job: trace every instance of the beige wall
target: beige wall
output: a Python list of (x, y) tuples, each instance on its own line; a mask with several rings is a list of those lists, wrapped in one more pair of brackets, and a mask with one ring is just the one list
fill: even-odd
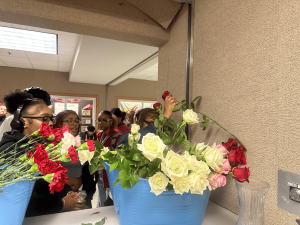
[[(69, 73), (40, 70), (25, 69), (8, 67), (0, 67), (0, 101), (8, 93), (17, 89), (22, 89), (34, 86), (40, 87), (49, 92), (63, 93), (99, 95), (99, 110), (105, 110), (106, 90), (105, 85), (92, 84), (69, 82)], [(117, 85), (108, 87), (108, 109), (116, 107), (116, 97), (148, 98), (156, 99), (157, 89), (157, 81), (149, 81), (134, 79), (129, 79)]]
[[(231, 0), (225, 1), (195, 0), (194, 48), (193, 96), (202, 95), (201, 105), (197, 106), (202, 112), (206, 113), (230, 130), (242, 140), (247, 149), (247, 159), (251, 172), (251, 178), (267, 181), (272, 185), (266, 198), (265, 213), (265, 220), (267, 225), (287, 225), (294, 224), (297, 216), (289, 213), (277, 207), (277, 173), (279, 169), (296, 173), (300, 171), (300, 152), (294, 147), (300, 145), (299, 112), (299, 97), (300, 41), (299, 37), (300, 31), (299, 22), (300, 6), (298, 1), (276, 1), (272, 0), (244, 1)], [(229, 178), (229, 185), (214, 192), (211, 197), (212, 200), (236, 213), (238, 212), (238, 201), (236, 189), (233, 183)], [(213, 125), (203, 133), (199, 128), (194, 129), (192, 140), (204, 140), (208, 143), (225, 141), (229, 136)]]
[[(300, 91), (300, 56), (300, 33), (299, 22), (300, 6), (298, 1), (275, 1), (271, 0), (245, 1), (230, 0), (226, 1), (194, 0), (194, 11), (193, 24), (194, 34), (193, 65), (191, 90), (192, 94), (191, 99), (201, 94), (202, 100), (195, 105), (201, 111), (212, 117), (242, 140), (247, 149), (247, 159), (251, 172), (251, 178), (267, 181), (271, 186), (266, 199), (265, 212), (265, 225), (287, 225), (294, 224), (296, 216), (277, 207), (277, 174), (279, 169), (296, 173), (300, 171), (300, 156), (297, 147), (300, 143), (299, 115)], [(165, 89), (171, 91), (173, 95), (179, 99), (185, 99), (185, 72), (187, 11), (185, 6), (171, 26), (169, 42), (159, 48), (159, 69), (158, 100)], [(218, 189), (212, 193), (211, 200), (238, 214), (238, 198), (236, 188), (232, 179), (228, 178), (226, 187)], [(210, 143), (226, 141), (230, 136), (211, 123), (205, 131), (196, 126), (191, 128), (191, 141)]]
[[(186, 64), (187, 42), (187, 35), (188, 13), (188, 8), (186, 4), (178, 14), (173, 22), (170, 27), (170, 38), (168, 42), (164, 45), (159, 48), (158, 73), (158, 87), (157, 98), (159, 102), (164, 103), (161, 97), (164, 91), (169, 91), (177, 98), (181, 100), (185, 99), (186, 93)], [(181, 117), (175, 114), (172, 118), (176, 120), (181, 119)]]
[(139, 98), (154, 99), (156, 99), (157, 93), (157, 81), (142, 80), (136, 79), (128, 79), (117, 85), (113, 86), (112, 85), (108, 87), (108, 105), (107, 109), (109, 110), (115, 107), (116, 107), (117, 101), (116, 102), (117, 97)]

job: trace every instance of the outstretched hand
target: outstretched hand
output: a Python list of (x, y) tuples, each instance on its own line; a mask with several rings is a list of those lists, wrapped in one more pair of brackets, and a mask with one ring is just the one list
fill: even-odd
[(168, 118), (170, 118), (172, 116), (173, 112), (172, 112), (175, 106), (179, 104), (179, 103), (175, 97), (168, 96), (165, 98), (164, 111), (164, 116)]

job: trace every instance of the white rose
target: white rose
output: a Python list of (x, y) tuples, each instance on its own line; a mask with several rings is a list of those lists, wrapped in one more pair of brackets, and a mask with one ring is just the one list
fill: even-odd
[(139, 133), (135, 134), (129, 134), (128, 138), (131, 139), (129, 140), (133, 142), (134, 139), (137, 143), (138, 142), (141, 136), (141, 134)]
[(81, 150), (79, 151), (78, 152), (78, 156), (80, 161), (82, 165), (87, 161), (89, 161), (89, 164), (92, 159), (94, 155), (95, 151), (90, 152), (89, 150)]
[(166, 175), (172, 179), (183, 177), (188, 175), (188, 164), (185, 162), (183, 157), (175, 153), (171, 150), (167, 153), (167, 155), (165, 159), (164, 158), (161, 164), (161, 169)]
[(142, 144), (138, 144), (137, 147), (142, 153), (145, 157), (146, 157), (151, 161), (156, 158), (163, 158), (163, 152), (166, 146), (163, 142), (159, 137), (152, 133), (148, 133), (148, 134), (144, 136), (142, 140)]
[(205, 160), (208, 165), (214, 170), (216, 171), (220, 171), (219, 165), (223, 165), (223, 156), (222, 151), (216, 148), (211, 148), (210, 146), (206, 146), (208, 147), (201, 153), (205, 156)]
[(140, 127), (139, 125), (135, 124), (131, 124), (131, 132), (132, 134), (136, 134), (139, 133)]
[(191, 109), (187, 109), (187, 110), (183, 112), (183, 120), (188, 124), (194, 124), (199, 123), (199, 119), (197, 113), (196, 113), (192, 110)]
[(191, 184), (190, 189), (192, 194), (203, 194), (203, 190), (204, 192), (209, 184), (208, 178), (207, 174), (203, 173), (200, 171), (196, 172), (192, 172), (189, 176), (190, 186)]
[(198, 143), (196, 146), (196, 150), (199, 151), (201, 151), (207, 147), (208, 146), (203, 143)]
[(211, 169), (210, 171), (208, 164), (203, 161), (199, 161), (199, 164), (198, 171), (194, 171), (196, 172), (200, 172), (207, 175), (207, 176), (211, 173)]
[(151, 188), (151, 192), (153, 192), (156, 196), (160, 195), (163, 191), (165, 191), (168, 184), (169, 180), (162, 172), (157, 172), (156, 174), (149, 178), (149, 184)]
[(184, 176), (186, 177), (183, 177), (172, 179), (172, 181), (170, 182), (173, 186), (174, 190), (176, 194), (181, 194), (181, 195), (185, 192), (189, 192), (190, 188), (190, 180), (188, 176)]

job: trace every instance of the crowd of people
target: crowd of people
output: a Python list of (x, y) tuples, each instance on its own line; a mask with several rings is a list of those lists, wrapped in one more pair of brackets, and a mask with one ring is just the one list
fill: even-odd
[[(139, 141), (142, 142), (142, 137), (148, 133), (156, 133), (156, 129), (153, 122), (152, 117), (158, 114), (153, 108), (144, 108), (136, 112), (132, 110), (129, 113), (123, 112), (118, 108), (114, 108), (109, 111), (105, 110), (101, 111), (98, 116), (96, 121), (96, 125), (99, 130), (97, 134), (94, 126), (88, 126), (87, 131), (80, 134), (81, 119), (75, 111), (70, 110), (66, 110), (54, 115), (49, 106), (51, 105), (51, 96), (44, 90), (37, 87), (32, 87), (22, 91), (18, 90), (8, 94), (4, 98), (4, 102), (0, 102), (0, 152), (6, 150), (16, 143), (21, 140), (17, 145), (19, 146), (19, 156), (26, 151), (20, 147), (33, 138), (30, 134), (37, 130), (43, 122), (55, 128), (61, 128), (66, 125), (73, 136), (81, 139), (81, 144), (89, 140), (93, 140), (101, 142), (105, 148), (106, 146), (112, 151), (122, 144), (128, 145), (128, 136), (131, 130), (130, 126), (134, 123), (140, 126), (141, 137)], [(49, 192), (48, 183), (42, 179), (36, 181), (25, 217), (42, 215), (91, 208), (92, 206), (91, 202), (98, 182), (100, 207), (113, 205), (113, 200), (110, 194), (109, 184), (105, 170), (95, 172), (95, 174), (90, 174), (88, 161), (83, 165), (78, 161), (77, 163), (65, 162), (60, 162), (67, 170), (67, 174), (68, 180), (63, 190), (52, 194)], [(178, 101), (173, 97), (169, 96), (165, 99), (164, 112), (164, 116), (170, 118), (172, 115), (172, 110)], [(73, 196), (83, 189), (87, 194), (85, 200), (81, 201), (77, 201)], [(6, 116), (8, 112), (11, 116)]]

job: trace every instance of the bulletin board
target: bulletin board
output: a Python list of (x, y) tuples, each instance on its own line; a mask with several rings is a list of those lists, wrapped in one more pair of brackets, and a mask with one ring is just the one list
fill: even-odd
[(96, 95), (84, 95), (76, 94), (54, 93), (49, 93), (51, 97), (52, 112), (56, 115), (60, 112), (66, 110), (72, 110), (76, 112), (81, 119), (81, 127), (80, 134), (84, 133), (89, 125), (93, 125), (96, 129), (96, 134), (98, 130), (98, 126), (95, 125), (96, 118), (98, 114), (98, 96)]
[(153, 108), (153, 104), (154, 104), (158, 101), (155, 99), (135, 98), (119, 97), (118, 97), (117, 98), (117, 107), (126, 112), (132, 110), (130, 109), (136, 108), (135, 111), (145, 108)]

